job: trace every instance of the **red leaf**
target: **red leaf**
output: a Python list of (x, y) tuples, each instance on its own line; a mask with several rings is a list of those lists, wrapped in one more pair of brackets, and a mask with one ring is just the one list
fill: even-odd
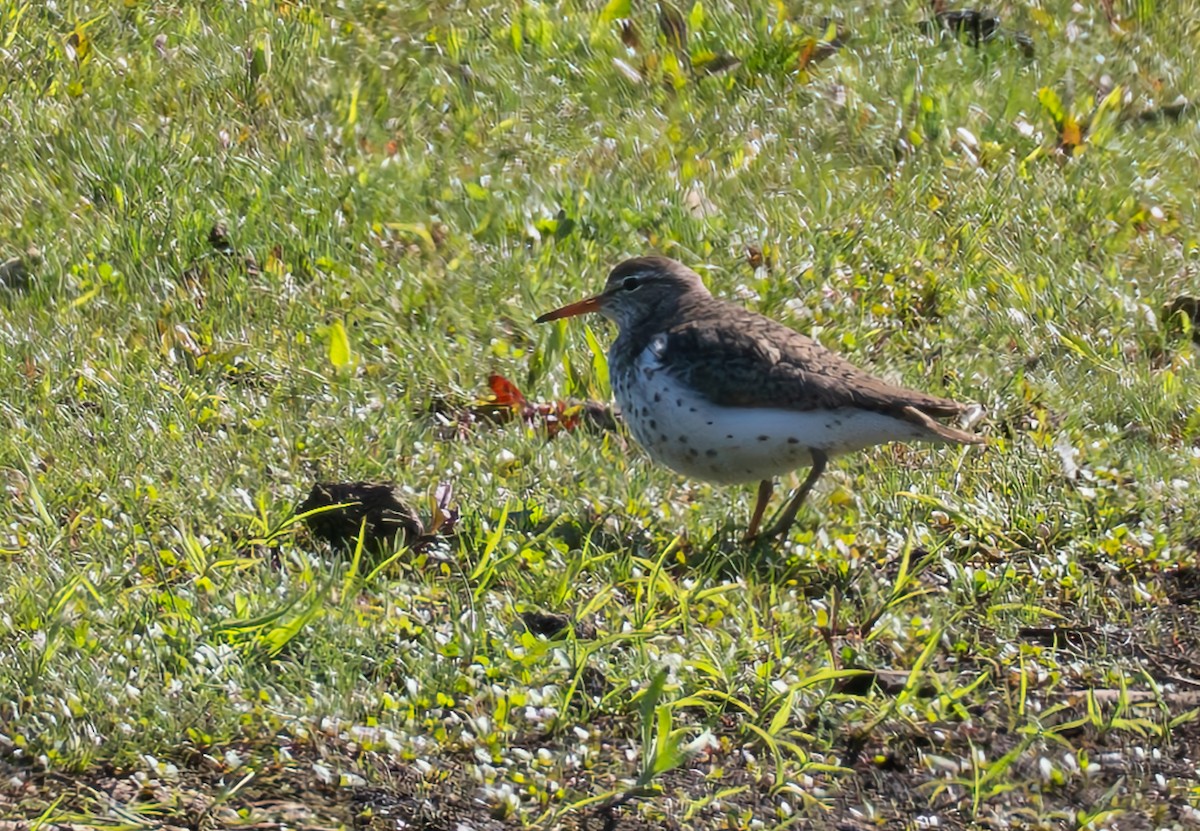
[(496, 404), (516, 409), (523, 408), (527, 401), (517, 386), (500, 374), (491, 374), (488, 379), (488, 383), (496, 399)]

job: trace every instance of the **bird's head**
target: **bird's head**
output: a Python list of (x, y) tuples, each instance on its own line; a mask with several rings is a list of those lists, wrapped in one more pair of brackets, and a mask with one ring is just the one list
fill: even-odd
[(707, 297), (709, 293), (698, 274), (677, 261), (661, 256), (648, 256), (625, 260), (612, 269), (601, 293), (546, 313), (537, 318), (538, 323), (594, 312), (598, 312), (616, 323), (624, 331), (655, 320), (664, 320), (676, 310), (683, 298), (695, 295)]

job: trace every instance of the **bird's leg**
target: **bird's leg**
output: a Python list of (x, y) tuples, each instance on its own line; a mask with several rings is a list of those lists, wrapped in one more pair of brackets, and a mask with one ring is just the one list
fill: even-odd
[(807, 477), (785, 508), (774, 525), (766, 531), (766, 537), (781, 537), (785, 536), (793, 523), (798, 512), (804, 500), (824, 471), (827, 463), (827, 456), (819, 450), (811, 449), (812, 466)]
[(757, 494), (757, 500), (746, 532), (742, 541), (749, 542), (756, 538), (761, 520), (773, 491), (773, 479), (764, 479), (759, 483)]

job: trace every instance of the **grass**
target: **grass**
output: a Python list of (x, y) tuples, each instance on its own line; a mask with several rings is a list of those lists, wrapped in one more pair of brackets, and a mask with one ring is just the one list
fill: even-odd
[[(653, 4), (188, 3), (0, 3), (0, 262), (18, 258), (29, 279), (0, 286), (0, 717), (0, 816), (34, 827), (71, 823), (120, 828), (285, 822), (297, 828), (351, 825), (708, 828), (1016, 825), (1026, 827), (1184, 826), (1200, 811), (1195, 592), (1200, 410), (1191, 323), (1168, 304), (1195, 291), (1200, 252), (1195, 111), (1160, 111), (1197, 90), (1199, 16), (1187, 5), (1106, 4), (1002, 3), (1003, 26), (1034, 38), (1029, 59), (1005, 35), (977, 47), (922, 32), (922, 4), (693, 5), (664, 37)], [(660, 250), (699, 269), (715, 292), (785, 321), (887, 377), (987, 407), (985, 452), (892, 446), (837, 461), (783, 548), (745, 552), (730, 547), (754, 494), (678, 480), (618, 434), (483, 423), (449, 432), (429, 411), (434, 402), (483, 399), (491, 371), (513, 379), (531, 399), (608, 398), (602, 350), (614, 333), (599, 321), (535, 327), (535, 315), (594, 290), (621, 257)], [(461, 515), (455, 535), (395, 556), (329, 550), (289, 517), (314, 480), (395, 480), (427, 519), (445, 482)], [(525, 611), (562, 613), (595, 629), (536, 636), (521, 623)], [(840, 52), (812, 61), (829, 14), (850, 32)], [(737, 57), (740, 66), (703, 76), (712, 55)]]

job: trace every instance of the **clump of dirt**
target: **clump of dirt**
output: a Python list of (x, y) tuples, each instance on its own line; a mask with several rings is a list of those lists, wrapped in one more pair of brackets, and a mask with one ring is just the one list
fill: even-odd
[(1036, 52), (1031, 36), (1021, 32), (1001, 28), (999, 16), (990, 12), (973, 9), (952, 9), (936, 8), (943, 4), (935, 3), (935, 19), (931, 21), (922, 21), (921, 28), (927, 34), (934, 34), (940, 30), (961, 37), (965, 37), (970, 45), (977, 48), (1001, 35), (1006, 36), (1025, 57), (1032, 58)]
[(7, 289), (15, 292), (28, 290), (31, 285), (31, 273), (26, 261), (20, 257), (15, 257), (0, 262), (0, 289)]
[(596, 626), (591, 622), (586, 620), (572, 621), (569, 615), (532, 610), (528, 610), (521, 613), (522, 622), (533, 635), (554, 639), (560, 636), (569, 628), (573, 628), (577, 638), (583, 640), (595, 639), (597, 633)]
[(413, 545), (424, 535), (425, 529), (415, 510), (403, 501), (398, 488), (391, 484), (365, 482), (315, 483), (307, 498), (297, 506), (297, 513), (306, 513), (323, 508), (328, 508), (305, 518), (305, 523), (314, 535), (336, 547), (357, 545), (360, 532), (364, 535), (364, 547), (372, 551), (393, 550), (399, 540), (406, 545)]
[(1200, 319), (1200, 297), (1182, 295), (1175, 298), (1163, 308), (1163, 318), (1167, 321), (1177, 320), (1177, 316), (1185, 317), (1189, 323), (1190, 333), (1193, 341), (1200, 342), (1200, 327), (1197, 327), (1197, 323)]
[(1166, 597), (1174, 604), (1183, 605), (1195, 604), (1200, 601), (1200, 567), (1192, 566), (1182, 566), (1164, 574), (1163, 579)]

